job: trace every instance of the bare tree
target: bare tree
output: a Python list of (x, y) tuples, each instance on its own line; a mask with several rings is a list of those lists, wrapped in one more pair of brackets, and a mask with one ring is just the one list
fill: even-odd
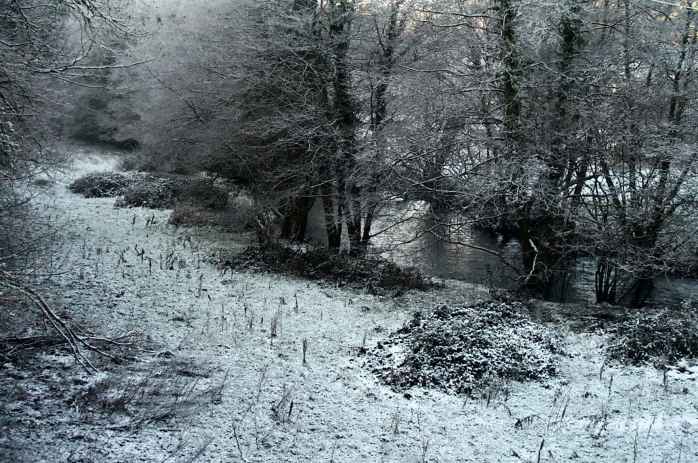
[[(460, 198), (443, 202), (450, 211), (468, 214), (474, 223), (515, 236), (521, 245), (524, 284), (534, 291), (551, 298), (578, 256), (590, 257), (599, 261), (597, 299), (640, 304), (651, 288), (651, 282), (658, 274), (669, 272), (678, 262), (678, 251), (665, 240), (679, 232), (683, 245), (691, 241), (685, 227), (694, 212), (691, 199), (694, 139), (685, 122), (694, 111), (692, 94), (695, 47), (694, 3), (658, 6), (650, 2), (597, 3), (578, 0), (559, 2), (555, 8), (545, 8), (537, 2), (518, 0), (431, 2), (421, 8), (422, 20), (431, 26), (455, 51), (453, 59), (429, 65), (423, 61), (410, 67), (414, 73), (433, 77), (422, 81), (436, 89), (446, 81), (456, 82), (461, 94), (453, 91), (451, 99), (464, 109), (451, 112), (451, 119), (443, 118), (443, 111), (432, 114), (428, 119), (454, 122), (428, 124), (424, 127), (453, 127), (456, 144), (448, 157), (432, 145), (418, 154), (413, 151), (403, 158), (405, 184), (419, 187), (440, 199)], [(420, 165), (432, 167), (428, 176)]]
[[(54, 0), (50, 1), (14, 0), (0, 5), (0, 236), (0, 285), (19, 291), (38, 307), (54, 329), (70, 346), (78, 362), (87, 368), (92, 368), (92, 364), (81, 352), (82, 348), (94, 349), (86, 339), (75, 334), (68, 325), (55, 314), (41, 296), (31, 288), (21, 272), (7, 264), (20, 262), (21, 257), (32, 251), (37, 239), (37, 234), (26, 233), (17, 241), (11, 231), (24, 218), (31, 196), (19, 191), (18, 186), (27, 184), (33, 176), (49, 168), (52, 160), (49, 153), (41, 146), (47, 132), (43, 115), (45, 107), (42, 95), (53, 81), (73, 82), (96, 68), (86, 63), (95, 43), (91, 38), (101, 26), (107, 26), (115, 30), (122, 30), (122, 25), (116, 19), (116, 9), (107, 0)], [(83, 39), (79, 47), (69, 46), (66, 35), (70, 29), (81, 31)]]

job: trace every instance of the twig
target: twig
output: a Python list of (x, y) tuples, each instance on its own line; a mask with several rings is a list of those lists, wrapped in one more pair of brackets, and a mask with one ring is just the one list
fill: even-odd
[(240, 461), (244, 462), (248, 461), (244, 458), (244, 456), (239, 439), (237, 432), (237, 427), (234, 422), (232, 425), (234, 438), (236, 443), (236, 446), (240, 456)]
[(537, 263), (538, 253), (539, 253), (538, 249), (532, 239), (529, 239), (529, 243), (532, 247), (535, 253), (532, 265), (530, 271), (523, 282), (528, 283), (531, 278), (532, 277), (536, 267)]

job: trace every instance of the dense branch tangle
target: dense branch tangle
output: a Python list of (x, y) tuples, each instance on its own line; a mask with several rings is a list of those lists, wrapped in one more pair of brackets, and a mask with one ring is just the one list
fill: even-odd
[[(365, 23), (370, 19), (377, 38), (374, 50), (380, 67), (379, 81), (371, 87), (370, 128), (372, 138), (377, 139), (387, 115), (387, 95), (390, 77), (396, 61), (396, 43), (405, 26), (405, 21), (399, 12), (404, 1), (391, 2), (391, 12), (383, 29), (374, 18), (359, 17), (353, 1), (333, 1), (320, 4), (314, 1), (296, 0), (289, 3), (270, 1), (257, 8), (255, 30), (249, 32), (253, 45), (246, 55), (245, 74), (248, 78), (241, 96), (242, 117), (229, 145), (248, 153), (237, 157), (254, 180), (251, 185), (261, 202), (267, 202), (270, 210), (278, 212), (282, 219), (281, 238), (303, 240), (310, 210), (315, 201), (320, 201), (324, 214), (325, 228), (329, 247), (337, 253), (342, 245), (342, 229), (348, 230), (350, 252), (362, 252), (371, 236), (370, 230), (378, 203), (379, 164), (370, 161), (381, 156), (379, 144), (361, 140), (357, 132), (362, 114), (357, 98), (354, 38), (354, 22), (360, 18)], [(270, 199), (268, 191), (275, 192)]]
[[(42, 133), (41, 120), (34, 114), (40, 114), (42, 109), (39, 92), (46, 82), (37, 83), (37, 74), (45, 74), (60, 78), (67, 72), (91, 73), (94, 68), (83, 63), (89, 56), (98, 27), (106, 26), (123, 31), (122, 24), (115, 18), (116, 11), (109, 0), (8, 0), (0, 5), (0, 208), (0, 237), (0, 252), (12, 255), (0, 255), (0, 285), (22, 294), (37, 308), (64, 342), (69, 346), (78, 364), (89, 370), (96, 370), (95, 366), (83, 352), (88, 349), (117, 361), (117, 358), (97, 347), (94, 342), (117, 342), (112, 340), (99, 340), (78, 333), (56, 314), (42, 296), (14, 274), (8, 272), (6, 263), (18, 257), (16, 253), (28, 251), (7, 245), (9, 221), (17, 221), (30, 199), (15, 186), (20, 182), (30, 180), (35, 173), (43, 171), (49, 162), (41, 146)], [(82, 49), (72, 50), (63, 34), (69, 25), (80, 28), (84, 39)]]
[[(240, 64), (233, 73), (241, 89), (224, 100), (239, 113), (225, 129), (225, 151), (260, 205), (260, 231), (278, 219), (282, 238), (303, 240), (310, 206), (320, 203), (330, 249), (344, 248), (343, 237), (348, 235), (350, 250), (360, 249), (369, 241), (376, 212), (392, 198), (424, 201), (428, 210), (444, 219), (452, 213), (477, 226), (515, 239), (521, 246), (522, 283), (545, 297), (580, 257), (600, 262), (598, 300), (621, 300), (624, 289), (605, 281), (616, 273), (630, 286), (677, 267), (674, 248), (667, 241), (695, 211), (692, 199), (696, 141), (688, 122), (696, 115), (694, 73), (696, 42), (693, 0), (667, 6), (647, 0), (537, 2), (530, 0), (461, 0), (366, 2), (298, 0), (267, 0), (257, 3), (242, 33)], [(456, 242), (440, 230), (432, 235)]]
[[(659, 6), (651, 1), (592, 2), (577, 0), (558, 1), (554, 10), (545, 11), (539, 2), (516, 0), (445, 2), (421, 12), (423, 20), (439, 31), (439, 36), (461, 39), (464, 50), (453, 59), (424, 65), (406, 64), (404, 70), (425, 71), (423, 79), (460, 81), (463, 106), (481, 104), (480, 121), (471, 116), (455, 137), (461, 147), (442, 159), (429, 175), (421, 176), (422, 168), (438, 158), (438, 149), (421, 149), (414, 162), (405, 157), (401, 175), (412, 179), (406, 183), (425, 189), (421, 197), (461, 195), (462, 200), (446, 203), (481, 218), (485, 227), (519, 238), (527, 281), (534, 291), (544, 294), (579, 255), (593, 258), (599, 263), (597, 300), (641, 304), (654, 277), (673, 268), (675, 248), (667, 243), (668, 233), (677, 233), (695, 211), (691, 200), (697, 148), (695, 137), (686, 120), (695, 115), (695, 55), (697, 38), (694, 1)], [(454, 165), (479, 167), (464, 169), (465, 175), (449, 175)], [(489, 77), (490, 84), (473, 91), (476, 81)], [(479, 164), (472, 159), (483, 155), (491, 160)]]

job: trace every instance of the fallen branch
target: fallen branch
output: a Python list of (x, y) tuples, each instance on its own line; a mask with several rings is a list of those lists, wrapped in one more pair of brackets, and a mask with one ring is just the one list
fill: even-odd
[[(131, 332), (114, 339), (101, 338), (82, 335), (78, 335), (67, 323), (56, 314), (42, 297), (32, 289), (18, 281), (10, 274), (4, 271), (0, 271), (0, 284), (19, 292), (29, 299), (33, 304), (39, 308), (43, 315), (60, 336), (59, 340), (68, 344), (77, 363), (90, 372), (95, 372), (99, 369), (83, 354), (82, 347), (118, 362), (118, 358), (94, 346), (91, 342), (104, 342), (119, 346), (127, 345), (120, 341), (135, 334)], [(48, 337), (38, 338), (17, 338), (6, 340), (12, 343), (19, 344), (55, 342), (54, 339)]]
[(536, 268), (539, 251), (532, 239), (529, 239), (529, 243), (532, 247), (535, 253), (534, 256), (533, 263), (532, 263), (530, 271), (524, 280), (524, 283), (528, 283), (533, 275), (535, 271)]
[(21, 349), (26, 349), (40, 347), (45, 347), (63, 344), (65, 342), (63, 338), (52, 336), (32, 336), (28, 337), (20, 337), (0, 338), (0, 345), (8, 349), (1, 354), (7, 358), (15, 352)]

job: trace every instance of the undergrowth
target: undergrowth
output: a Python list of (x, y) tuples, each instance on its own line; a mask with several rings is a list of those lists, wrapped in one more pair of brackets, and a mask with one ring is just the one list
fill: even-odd
[(439, 285), (423, 275), (419, 270), (412, 268), (402, 268), (385, 259), (373, 257), (360, 257), (333, 253), (325, 249), (298, 249), (280, 244), (275, 244), (264, 247), (251, 247), (232, 259), (232, 268), (285, 273), (312, 279), (330, 281), (341, 286), (351, 286), (365, 288), (375, 293), (383, 289), (411, 289), (428, 290)]
[(564, 354), (560, 338), (554, 331), (532, 321), (528, 315), (528, 310), (524, 304), (487, 301), (460, 308), (451, 308), (444, 306), (426, 315), (418, 313), (400, 329), (392, 334), (385, 343), (379, 343), (372, 353), (377, 365), (374, 370), (386, 383), (398, 389), (413, 387), (432, 387), (452, 392), (470, 394), (495, 382), (541, 380), (557, 374), (557, 354)]
[(185, 183), (178, 192), (178, 202), (182, 204), (208, 209), (219, 210), (225, 209), (228, 204), (229, 194), (227, 189), (218, 185), (211, 180), (203, 178), (197, 178)]
[(87, 198), (114, 197), (118, 196), (124, 193), (128, 187), (132, 185), (134, 181), (133, 177), (127, 174), (111, 172), (98, 172), (94, 173), (90, 173), (75, 180), (69, 186), (70, 191), (81, 195)]
[(178, 196), (182, 188), (183, 181), (170, 177), (165, 177), (150, 175), (145, 175), (140, 179), (124, 191), (122, 196), (115, 203), (115, 207), (143, 207), (157, 209), (165, 209), (174, 207)]
[(698, 357), (698, 317), (694, 310), (671, 310), (666, 309), (656, 312), (643, 312), (637, 313), (615, 325), (610, 331), (611, 339), (606, 353), (610, 359), (634, 365), (652, 364), (659, 365), (674, 364), (681, 359)]
[(155, 209), (166, 209), (173, 208), (178, 204), (192, 208), (219, 210), (225, 209), (228, 203), (228, 189), (209, 179), (170, 174), (132, 173), (130, 174), (108, 172), (104, 173), (91, 173), (77, 179), (68, 187), (71, 191), (89, 198), (98, 197), (118, 197), (115, 207), (143, 207)]
[(221, 227), (228, 231), (240, 233), (253, 230), (253, 215), (247, 210), (234, 205), (230, 205), (224, 209), (220, 210), (209, 209), (178, 203), (174, 208), (169, 218), (168, 223), (178, 226), (214, 226)]

